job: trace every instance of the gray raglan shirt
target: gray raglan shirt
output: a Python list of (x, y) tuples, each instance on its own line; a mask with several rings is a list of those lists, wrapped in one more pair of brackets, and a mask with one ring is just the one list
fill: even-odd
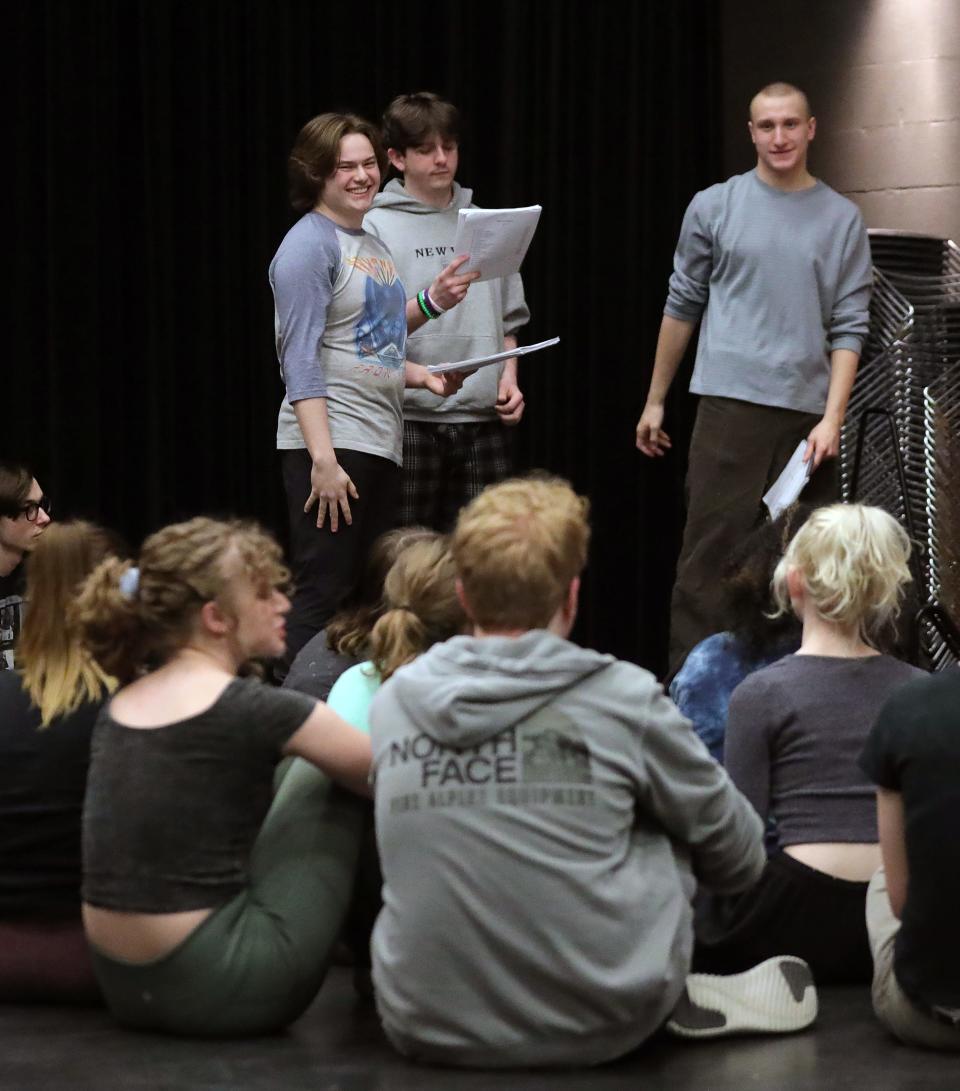
[(820, 181), (808, 189), (788, 193), (763, 183), (753, 170), (699, 192), (687, 208), (679, 239), (664, 313), (691, 323), (703, 318), (691, 388), (693, 392), (819, 414), (824, 411), (830, 375), (829, 351), (843, 347), (860, 353), (868, 330), (872, 270), (868, 238), (858, 208)]
[(408, 1056), (441, 1063), (492, 1066), (586, 1064), (606, 1061), (637, 1046), (662, 1023), (678, 999), (691, 961), (694, 876), (720, 891), (744, 890), (758, 879), (765, 862), (760, 821), (648, 671), (569, 643), (543, 630), (514, 639), (459, 637), (434, 647), (383, 685), (371, 708), (377, 834), (384, 880), (384, 904), (372, 940), (373, 972), (380, 1015), (387, 1035)]
[(406, 333), (405, 292), (387, 247), (364, 231), (345, 229), (317, 211), (306, 214), (288, 231), (270, 265), (269, 278), (274, 295), (276, 347), (287, 392), (278, 416), (277, 449), (303, 448), (305, 443), (292, 406), (300, 400), (325, 396), (333, 446), (377, 455), (402, 464), (402, 406)]

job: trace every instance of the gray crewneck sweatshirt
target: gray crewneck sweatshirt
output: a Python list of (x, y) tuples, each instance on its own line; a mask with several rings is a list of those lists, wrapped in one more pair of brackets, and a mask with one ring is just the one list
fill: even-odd
[(819, 414), (824, 411), (830, 375), (829, 351), (843, 347), (860, 353), (868, 328), (872, 270), (868, 237), (857, 206), (820, 181), (810, 188), (789, 193), (762, 183), (755, 170), (698, 192), (687, 209), (680, 234), (664, 313), (694, 323), (704, 313), (690, 391)]
[(761, 822), (647, 671), (571, 644), (543, 630), (516, 639), (459, 637), (434, 647), (383, 685), (371, 708), (377, 834), (384, 879), (383, 904), (371, 946), (378, 1007), (387, 1035), (404, 1054), (439, 1063), (492, 1066), (600, 1063), (636, 1047), (665, 1020), (682, 990), (691, 955), (694, 875), (719, 891), (743, 890), (758, 879), (765, 862)]
[[(364, 228), (388, 246), (409, 298), (428, 285), (454, 257), (453, 247), (460, 208), (472, 208), (472, 191), (454, 183), (452, 201), (442, 209), (423, 203), (408, 194), (400, 180), (394, 178), (376, 198), (364, 221)], [(412, 361), (427, 365), (503, 352), (505, 334), (515, 334), (530, 320), (519, 273), (508, 277), (472, 283), (463, 302), (436, 320), (431, 320), (407, 338), (407, 356)], [(404, 417), (415, 421), (457, 423), (498, 419), (494, 408), (502, 367), (490, 366), (471, 374), (457, 393), (445, 400), (426, 390), (406, 390), (404, 394)]]

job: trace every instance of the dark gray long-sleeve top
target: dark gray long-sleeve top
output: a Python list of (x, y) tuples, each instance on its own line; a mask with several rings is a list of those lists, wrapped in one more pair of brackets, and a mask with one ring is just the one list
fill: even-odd
[(859, 765), (859, 758), (870, 731), (886, 699), (903, 684), (926, 673), (887, 655), (853, 658), (794, 654), (748, 676), (734, 691), (729, 706), (725, 746), (725, 763), (730, 776), (764, 821), (771, 815), (776, 818), (780, 845), (839, 842), (872, 843), (877, 841), (875, 789)]
[(676, 252), (665, 311), (666, 315), (692, 323), (703, 317), (691, 391), (818, 414), (824, 411), (830, 376), (829, 351), (844, 348), (860, 353), (868, 330), (872, 271), (868, 238), (857, 206), (818, 180), (812, 188), (788, 193), (767, 185), (752, 171), (698, 192), (686, 211)]

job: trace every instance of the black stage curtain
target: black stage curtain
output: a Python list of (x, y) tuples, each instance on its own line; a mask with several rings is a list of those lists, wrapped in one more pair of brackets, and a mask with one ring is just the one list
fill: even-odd
[(660, 670), (664, 664), (667, 603), (681, 520), (683, 457), (691, 410), (681, 374), (671, 415), (676, 454), (654, 465), (641, 464), (632, 436), (647, 386), (672, 253), (684, 207), (694, 191), (719, 178), (718, 14), (714, 4), (664, 0), (623, 4), (502, 0), (470, 5), (346, 4), (243, 0), (53, 0), (14, 6), (7, 15), (8, 137), (12, 154), (12, 305), (4, 375), (3, 448), (34, 463), (61, 516), (84, 514), (123, 531), (132, 543), (167, 521), (201, 512), (253, 515), (282, 533), (281, 489), (273, 440), (281, 386), (272, 341), (272, 304), (265, 270), (292, 217), (285, 196), (285, 156), (301, 123), (321, 110), (352, 109), (375, 118), (394, 94), (431, 88), (457, 102), (464, 116), (460, 178), (488, 208), (541, 202), (545, 212), (523, 271), (533, 318), (524, 341), (560, 334), (562, 345), (521, 367), (528, 411), (516, 438), (520, 465), (562, 473), (592, 499), (594, 537), (577, 636), (581, 641)]

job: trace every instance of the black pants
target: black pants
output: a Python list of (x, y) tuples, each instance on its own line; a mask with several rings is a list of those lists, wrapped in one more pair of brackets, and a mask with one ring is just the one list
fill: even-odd
[(794, 955), (809, 962), (817, 985), (867, 983), (872, 980), (872, 960), (867, 936), (865, 914), (867, 883), (835, 878), (809, 867), (783, 852), (771, 857), (758, 884), (746, 893), (730, 896), (698, 894), (695, 919), (696, 941), (693, 962), (693, 972), (725, 974), (738, 973), (776, 955)]
[(317, 505), (307, 513), (302, 510), (310, 493), (311, 457), (305, 449), (280, 451), (281, 465), (289, 516), (291, 564), (295, 586), (287, 628), (288, 635), (285, 661), (288, 665), (307, 641), (323, 628), (357, 584), (371, 546), (379, 536), (397, 525), (400, 473), (399, 467), (390, 460), (370, 454), (344, 449), (334, 449), (337, 461), (353, 482), (359, 495), (357, 500), (350, 499), (352, 525), (346, 525), (341, 515), (338, 532), (330, 532), (328, 521), (322, 529), (317, 529)]

